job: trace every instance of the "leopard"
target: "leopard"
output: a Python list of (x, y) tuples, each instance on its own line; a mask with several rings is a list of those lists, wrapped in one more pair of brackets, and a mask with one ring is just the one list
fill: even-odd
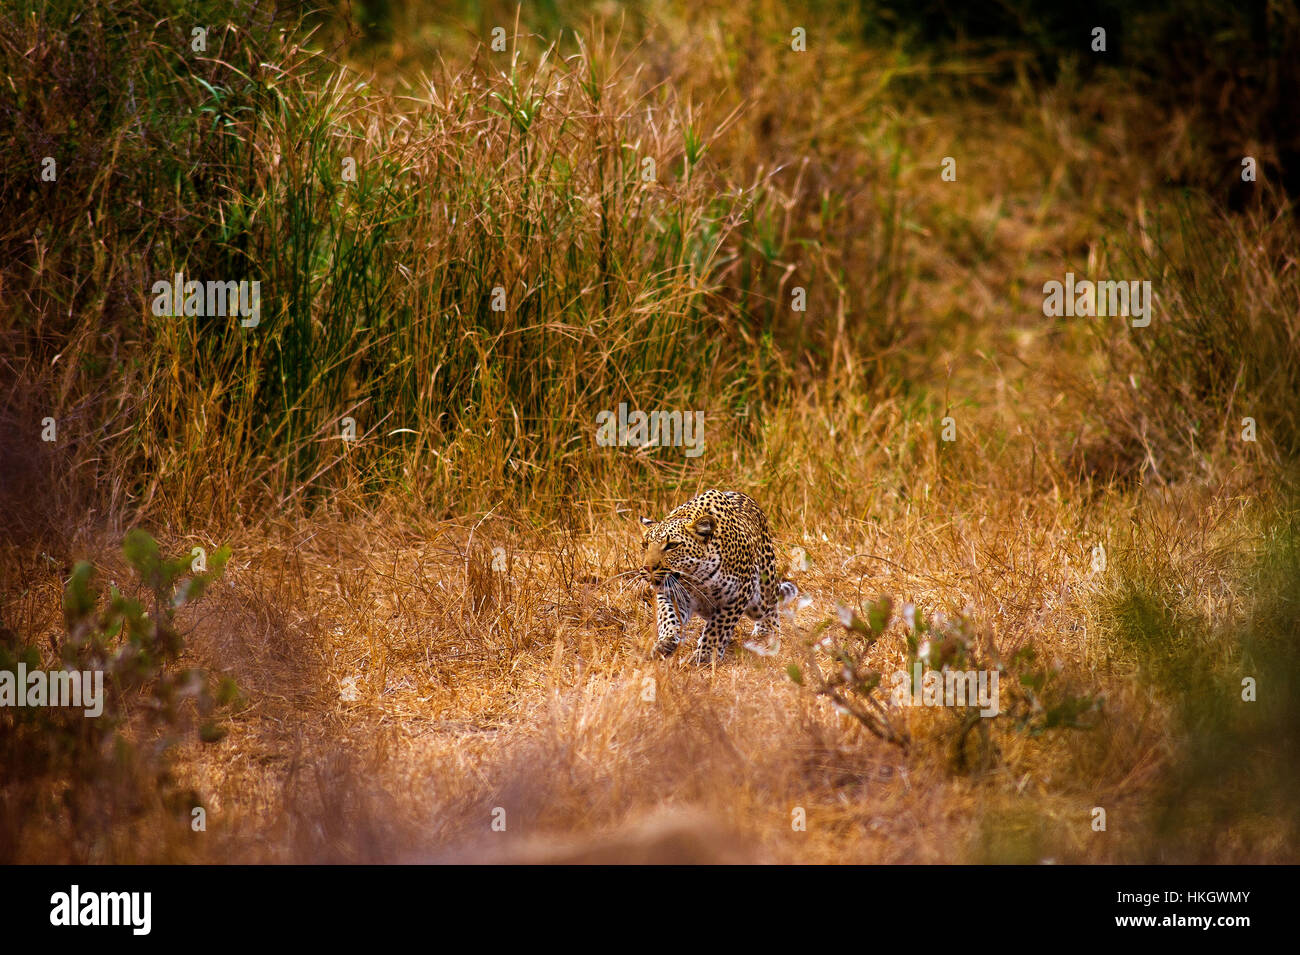
[(670, 657), (681, 643), (683, 627), (696, 615), (705, 621), (691, 660), (699, 666), (722, 660), (733, 640), (736, 626), (742, 615), (754, 621), (754, 640), (780, 646), (780, 609), (799, 594), (795, 583), (778, 576), (775, 551), (766, 515), (753, 499), (741, 492), (709, 489), (675, 508), (659, 522), (642, 516), (644, 528), (642, 578), (650, 584), (656, 605), (657, 637), (653, 651), (658, 657)]

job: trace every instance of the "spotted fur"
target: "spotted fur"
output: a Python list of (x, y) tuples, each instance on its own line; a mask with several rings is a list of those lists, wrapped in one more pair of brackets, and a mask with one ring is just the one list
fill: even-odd
[(769, 643), (779, 641), (779, 605), (798, 594), (793, 583), (778, 578), (774, 549), (767, 520), (759, 505), (741, 492), (709, 490), (674, 509), (660, 523), (641, 518), (647, 529), (643, 540), (644, 562), (642, 573), (654, 590), (657, 609), (657, 653), (669, 657), (680, 643), (682, 627), (696, 614), (706, 621), (693, 656), (696, 663), (707, 663), (722, 656), (733, 639), (735, 627), (742, 614), (755, 621), (754, 637)]

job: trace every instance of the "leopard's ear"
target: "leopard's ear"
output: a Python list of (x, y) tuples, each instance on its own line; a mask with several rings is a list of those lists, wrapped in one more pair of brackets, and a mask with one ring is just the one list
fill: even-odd
[(651, 527), (656, 526), (657, 522), (648, 518), (642, 515), (639, 520), (642, 525), (648, 528)]
[(707, 542), (712, 535), (716, 526), (715, 518), (707, 512), (705, 512), (696, 517), (690, 526), (690, 530), (702, 541)]

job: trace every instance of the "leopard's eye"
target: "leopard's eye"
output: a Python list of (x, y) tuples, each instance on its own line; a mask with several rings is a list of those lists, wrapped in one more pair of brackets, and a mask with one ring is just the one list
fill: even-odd
[(665, 550), (670, 550), (677, 547), (681, 545), (681, 541), (669, 540), (665, 545)]

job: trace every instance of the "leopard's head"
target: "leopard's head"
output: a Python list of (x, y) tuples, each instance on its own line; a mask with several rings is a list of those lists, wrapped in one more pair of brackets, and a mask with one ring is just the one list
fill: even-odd
[(657, 590), (664, 590), (678, 580), (684, 580), (689, 590), (690, 583), (702, 583), (714, 573), (722, 560), (716, 536), (718, 524), (716, 516), (702, 508), (693, 513), (683, 514), (674, 513), (659, 523), (643, 517), (640, 521), (646, 529), (643, 540), (643, 559), (642, 574)]

